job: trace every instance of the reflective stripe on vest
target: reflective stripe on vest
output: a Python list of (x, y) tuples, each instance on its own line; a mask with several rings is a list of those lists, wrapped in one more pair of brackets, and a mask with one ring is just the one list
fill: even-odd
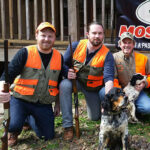
[(55, 96), (59, 93), (59, 91), (57, 87), (58, 83), (58, 82), (51, 80), (50, 79), (48, 85), (51, 86), (55, 87), (57, 88), (53, 88), (49, 89), (49, 91), (50, 95)]
[[(75, 64), (74, 64), (76, 72), (77, 72), (81, 69), (80, 68), (79, 66), (83, 66), (86, 60), (87, 44), (88, 40), (87, 39), (85, 40), (80, 40), (80, 41), (73, 55), (73, 57)], [(92, 59), (90, 63), (87, 65), (91, 65), (90, 66), (89, 71), (92, 67), (95, 68), (102, 68), (104, 67), (104, 63), (105, 59), (106, 56), (109, 51), (108, 48), (106, 48), (103, 44), (102, 47), (100, 49), (95, 55)], [(91, 73), (89, 74), (88, 75), (87, 82), (87, 86), (90, 87), (94, 88), (102, 85), (103, 83), (103, 75), (100, 76), (97, 72), (97, 74), (92, 74), (92, 72), (88, 71)], [(101, 74), (103, 74), (102, 72)], [(80, 64), (82, 65), (79, 65)]]
[[(32, 79), (16, 78), (14, 82), (14, 84), (16, 84), (14, 88), (14, 91), (17, 92), (22, 95), (33, 95), (36, 88), (37, 82), (38, 84), (38, 79)], [(42, 64), (40, 56), (38, 51), (35, 45), (32, 45), (27, 47), (28, 52), (28, 56), (27, 61), (25, 67), (37, 69), (41, 69)], [(61, 56), (59, 52), (57, 50), (53, 49), (53, 52), (50, 63), (50, 70), (61, 70)], [(57, 88), (58, 82), (51, 79), (50, 79), (48, 84), (50, 88), (49, 87), (49, 91), (50, 95), (55, 96), (56, 96), (59, 92)]]

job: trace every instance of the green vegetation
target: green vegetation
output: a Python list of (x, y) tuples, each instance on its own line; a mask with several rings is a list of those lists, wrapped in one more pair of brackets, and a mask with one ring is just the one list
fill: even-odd
[[(80, 92), (79, 95), (79, 107), (80, 119), (79, 117), (81, 135), (80, 139), (77, 139), (75, 135), (73, 141), (69, 142), (63, 141), (63, 135), (62, 120), (62, 116), (55, 118), (55, 128), (56, 134), (55, 139), (54, 139), (50, 141), (45, 141), (38, 139), (33, 131), (22, 131), (21, 135), (19, 135), (19, 141), (18, 145), (8, 149), (11, 150), (81, 150), (97, 150), (98, 144), (99, 129), (100, 121), (92, 121), (88, 120), (86, 112), (86, 104), (84, 98), (84, 97)], [(144, 116), (142, 120), (143, 124), (129, 124), (129, 134), (133, 136), (134, 135), (138, 136), (139, 137), (144, 137), (149, 143), (150, 141), (150, 117), (148, 116)], [(3, 132), (2, 121), (1, 119), (0, 132), (0, 136), (2, 136)]]
[(147, 116), (143, 116), (146, 118), (143, 118), (142, 123), (143, 124), (130, 124), (129, 122), (129, 131), (130, 135), (135, 135), (142, 136), (146, 138), (149, 143), (150, 141), (150, 131), (149, 133), (150, 129), (150, 115), (149, 117)]

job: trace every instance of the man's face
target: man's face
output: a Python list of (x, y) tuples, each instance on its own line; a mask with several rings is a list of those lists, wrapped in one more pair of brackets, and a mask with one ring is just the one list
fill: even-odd
[(87, 32), (87, 36), (89, 40), (89, 41), (92, 45), (96, 47), (101, 45), (103, 41), (104, 37), (104, 32), (102, 26), (98, 25), (91, 25), (88, 34)]
[(135, 42), (132, 40), (128, 38), (123, 39), (122, 42), (121, 40), (119, 44), (121, 49), (122, 49), (123, 52), (126, 57), (128, 57), (132, 52), (135, 45)]
[(37, 44), (40, 51), (45, 53), (49, 53), (54, 44), (56, 37), (55, 32), (54, 32), (50, 29), (48, 28), (46, 28), (42, 30), (37, 32), (36, 35)]

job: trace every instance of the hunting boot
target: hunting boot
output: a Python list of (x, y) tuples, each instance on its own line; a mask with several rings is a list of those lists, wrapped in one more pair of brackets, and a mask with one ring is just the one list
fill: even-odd
[(64, 128), (64, 140), (69, 141), (73, 139), (73, 127), (72, 126), (70, 127)]
[(18, 133), (8, 133), (8, 146), (11, 146), (9, 147), (14, 146), (17, 144), (18, 138)]

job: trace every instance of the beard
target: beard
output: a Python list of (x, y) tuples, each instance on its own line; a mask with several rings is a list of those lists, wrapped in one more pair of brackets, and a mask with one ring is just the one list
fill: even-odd
[(46, 51), (52, 48), (54, 44), (50, 42), (46, 43), (41, 43), (40, 45), (41, 49)]
[(101, 40), (99, 38), (95, 39), (91, 40), (93, 39), (89, 39), (90, 43), (94, 46), (98, 46), (102, 44), (102, 40)]

